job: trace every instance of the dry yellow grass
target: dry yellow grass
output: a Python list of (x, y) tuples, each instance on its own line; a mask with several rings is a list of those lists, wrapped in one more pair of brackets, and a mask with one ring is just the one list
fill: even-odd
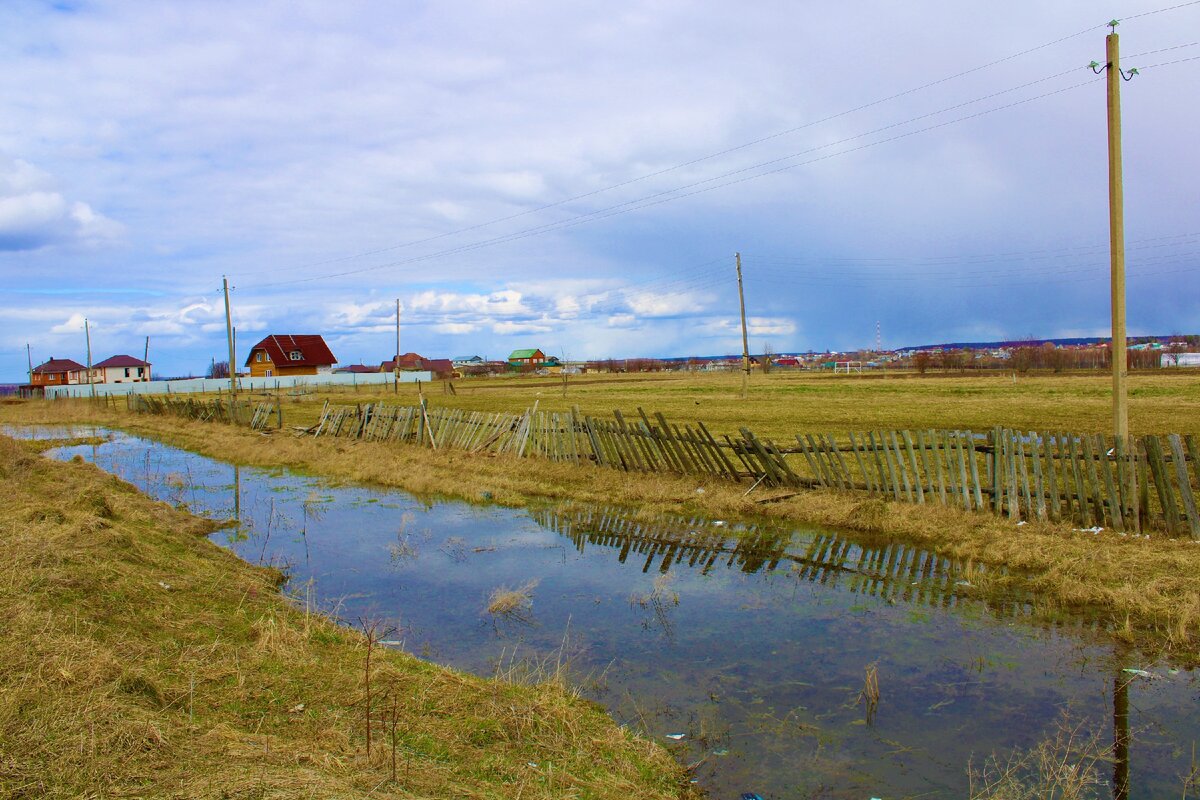
[[(998, 373), (933, 375), (889, 373), (850, 376), (777, 370), (767, 375), (754, 375), (748, 400), (740, 399), (740, 376), (732, 373), (665, 373), (634, 375), (588, 375), (569, 378), (565, 398), (561, 379), (547, 377), (479, 378), (454, 381), (456, 395), (447, 393), (441, 381), (422, 387), (430, 405), (483, 411), (519, 413), (537, 401), (543, 411), (566, 411), (577, 404), (584, 413), (610, 419), (614, 408), (630, 414), (638, 407), (661, 412), (674, 422), (704, 421), (712, 430), (732, 433), (745, 424), (757, 434), (786, 441), (799, 432), (842, 432), (884, 428), (917, 429), (941, 428), (985, 430), (998, 425), (1023, 430), (1067, 430), (1083, 433), (1111, 432), (1111, 376), (1101, 373), (1011, 375)], [(1200, 434), (1200, 370), (1166, 369), (1130, 375), (1130, 430), (1137, 434), (1174, 432)], [(397, 395), (389, 391), (344, 388), (284, 399), (286, 424), (313, 424), (324, 401), (352, 404), (379, 401), (411, 405), (417, 401), (417, 386), (404, 383)]]
[(682, 770), (662, 749), (619, 728), (605, 715), (554, 685), (526, 686), (465, 676), (403, 654), (376, 650), (372, 670), (374, 693), (397, 698), (399, 725), (398, 781), (390, 781), (390, 753), (383, 728), (376, 730), (374, 755), (368, 760), (363, 747), (363, 681), (365, 642), (362, 635), (291, 607), (275, 589), (279, 575), (249, 565), (203, 538), (212, 524), (151, 500), (88, 464), (58, 464), (35, 455), (36, 447), (0, 439), (0, 620), (0, 797), (189, 797), (322, 798), (379, 797), (667, 798), (681, 795)]

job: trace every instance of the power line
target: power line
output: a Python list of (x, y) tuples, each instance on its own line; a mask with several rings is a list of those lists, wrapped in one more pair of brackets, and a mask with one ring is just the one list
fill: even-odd
[(564, 229), (589, 222), (643, 209), (774, 174), (905, 138), (1011, 108), (1077, 88), (1104, 79), (1092, 77), (1083, 82), (1003, 105), (805, 161), (785, 165), (750, 175), (745, 174), (910, 124), (1066, 75), (1078, 70), (1072, 69), (1003, 90), (818, 146), (635, 199), (559, 221), (536, 226), (478, 242), (397, 261), (326, 274), (251, 285), (256, 288), (290, 285), (365, 273), (462, 253)]
[[(452, 237), (562, 206), (670, 173), (727, 155), (868, 109), (987, 69), (1054, 46), (1105, 27), (1102, 23), (1076, 32), (950, 75), (796, 126), (633, 178), (526, 210), (420, 239), (331, 259), (301, 265), (290, 269), (297, 269), (343, 262)], [(1200, 0), (1189, 2), (1123, 18), (1132, 19), (1166, 12), (1198, 4)], [(276, 268), (241, 273), (247, 275), (277, 272)], [(1163, 50), (1192, 46), (1193, 43)]]

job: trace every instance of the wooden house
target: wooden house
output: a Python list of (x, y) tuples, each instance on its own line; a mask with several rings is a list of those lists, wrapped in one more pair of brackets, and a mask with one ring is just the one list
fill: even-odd
[(540, 366), (546, 362), (546, 357), (541, 349), (522, 349), (514, 350), (510, 355), (508, 359), (508, 363), (510, 367), (520, 368), (527, 367), (536, 367)]
[(48, 361), (32, 369), (30, 386), (53, 386), (78, 384), (87, 382), (86, 375), (87, 371), (86, 367), (70, 359), (58, 359), (51, 357)]
[(150, 363), (127, 355), (117, 355), (93, 365), (93, 370), (98, 371), (100, 383), (125, 383), (150, 381)]
[(251, 377), (275, 377), (313, 375), (331, 373), (336, 360), (321, 335), (272, 335), (265, 338), (251, 348), (245, 366), (249, 367)]

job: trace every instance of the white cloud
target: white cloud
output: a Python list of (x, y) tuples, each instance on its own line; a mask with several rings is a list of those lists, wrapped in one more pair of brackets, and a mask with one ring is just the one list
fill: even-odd
[(541, 323), (527, 322), (506, 322), (497, 322), (491, 326), (493, 332), (499, 335), (546, 333), (554, 329), (550, 325)]
[(791, 319), (783, 318), (747, 317), (747, 331), (750, 336), (773, 335), (790, 335), (796, 331), (796, 325)]
[(114, 241), (121, 236), (122, 226), (94, 210), (82, 201), (69, 201), (55, 189), (52, 177), (24, 160), (16, 159), (6, 163), (0, 162), (0, 252), (35, 250), (53, 245), (70, 244), (96, 245)]
[(462, 335), (472, 333), (479, 329), (480, 326), (472, 323), (442, 323), (432, 326), (432, 329), (437, 332), (449, 335)]

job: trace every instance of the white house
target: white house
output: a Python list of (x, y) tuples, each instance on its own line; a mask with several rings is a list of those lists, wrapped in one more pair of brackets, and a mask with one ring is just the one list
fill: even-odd
[(151, 376), (151, 365), (147, 362), (128, 355), (117, 355), (93, 365), (93, 371), (98, 374), (98, 383), (124, 383), (149, 381)]

